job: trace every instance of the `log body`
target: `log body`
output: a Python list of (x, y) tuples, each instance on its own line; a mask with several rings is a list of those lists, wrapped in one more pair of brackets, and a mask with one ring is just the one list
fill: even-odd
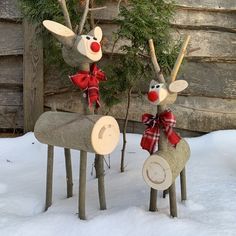
[(55, 112), (49, 112), (42, 114), (36, 123), (34, 132), (36, 137), (40, 142), (54, 146), (58, 146), (66, 148), (81, 150), (88, 152), (96, 153), (101, 155), (105, 155), (110, 153), (114, 150), (118, 143), (120, 134), (119, 126), (114, 118), (110, 116), (92, 115), (82, 115), (77, 113)]
[(143, 166), (143, 177), (146, 183), (152, 188), (158, 190), (164, 190), (169, 188), (176, 178), (184, 168), (186, 163), (190, 156), (190, 149), (188, 144), (185, 139), (181, 139), (179, 143), (177, 144), (176, 148), (172, 147), (166, 139), (164, 148), (158, 151), (149, 157), (145, 162)]

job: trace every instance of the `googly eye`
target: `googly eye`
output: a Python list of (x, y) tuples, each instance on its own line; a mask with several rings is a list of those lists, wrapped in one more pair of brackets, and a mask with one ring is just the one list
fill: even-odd
[(97, 38), (95, 37), (92, 38), (97, 41)]
[(88, 36), (85, 37), (87, 38), (85, 39), (90, 40), (90, 37)]

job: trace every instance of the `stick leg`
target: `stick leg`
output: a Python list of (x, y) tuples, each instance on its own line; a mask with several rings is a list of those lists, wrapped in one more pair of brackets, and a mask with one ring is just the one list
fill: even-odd
[(176, 195), (176, 191), (175, 182), (172, 182), (174, 183), (170, 186), (169, 190), (169, 194), (170, 210), (170, 215), (173, 217), (177, 217), (177, 208)]
[(70, 149), (66, 148), (64, 148), (65, 160), (66, 170), (66, 174), (67, 190), (67, 198), (69, 198), (73, 196), (73, 180), (72, 171), (71, 156)]
[(53, 161), (54, 147), (50, 145), (48, 145), (47, 163), (47, 171), (46, 188), (46, 195), (45, 212), (52, 204), (52, 196), (53, 178)]
[(181, 171), (180, 176), (181, 192), (181, 201), (183, 201), (187, 200), (187, 196), (186, 183), (186, 172), (185, 168)]
[(79, 217), (81, 220), (85, 220), (86, 218), (85, 206), (86, 194), (86, 178), (87, 160), (87, 152), (81, 150), (80, 153), (80, 165), (79, 182), (79, 208), (78, 206)]
[(157, 198), (157, 190), (156, 190), (152, 188), (150, 190), (150, 198), (149, 211), (155, 212), (156, 210), (157, 212), (157, 204), (156, 206)]
[(96, 168), (98, 180), (98, 190), (99, 196), (100, 210), (106, 210), (106, 200), (105, 193), (104, 176), (104, 162), (103, 158), (105, 158), (101, 155), (96, 154), (96, 159), (95, 159), (97, 162), (97, 168)]
[(169, 192), (169, 189), (167, 189), (163, 191), (163, 198), (166, 198), (166, 196)]

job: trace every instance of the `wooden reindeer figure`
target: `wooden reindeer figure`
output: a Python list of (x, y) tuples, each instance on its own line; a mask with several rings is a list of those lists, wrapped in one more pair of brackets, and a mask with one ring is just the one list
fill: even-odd
[[(89, 8), (89, 0), (85, 0), (85, 6), (83, 15), (79, 26), (79, 30), (78, 34), (73, 31), (65, 0), (58, 0), (64, 15), (66, 26), (53, 21), (47, 20), (43, 21), (44, 27), (51, 32), (56, 39), (62, 43), (62, 54), (65, 62), (72, 67), (77, 67), (79, 71), (74, 75), (70, 77), (71, 81), (84, 92), (83, 109), (86, 116), (82, 116), (78, 114), (71, 114), (60, 112), (46, 112), (40, 117), (35, 127), (35, 136), (42, 142), (48, 144), (48, 159), (47, 180), (46, 203), (46, 211), (52, 203), (52, 188), (53, 154), (53, 146), (60, 146), (65, 148), (67, 179), (67, 196), (72, 197), (72, 173), (70, 152), (70, 148), (80, 150), (80, 167), (79, 190), (79, 219), (86, 219), (85, 211), (87, 152), (93, 152), (96, 154), (98, 185), (100, 208), (102, 210), (106, 209), (104, 178), (103, 155), (109, 154), (115, 148), (118, 143), (119, 135), (119, 128), (117, 123), (113, 117), (93, 115), (100, 105), (99, 90), (99, 82), (106, 80), (106, 76), (94, 63), (98, 61), (102, 58), (101, 42), (102, 36), (102, 31), (100, 27), (96, 27), (87, 34), (82, 34), (87, 15), (89, 11), (98, 10), (104, 8)], [(92, 109), (95, 105), (95, 111)]]
[(188, 36), (183, 45), (171, 75), (171, 81), (166, 81), (160, 72), (160, 68), (155, 55), (154, 45), (152, 40), (149, 41), (151, 56), (158, 80), (159, 81), (152, 80), (150, 84), (148, 95), (148, 99), (150, 103), (158, 108), (158, 111), (156, 116), (149, 114), (144, 114), (142, 117), (142, 122), (148, 126), (144, 133), (141, 143), (142, 148), (147, 150), (151, 155), (145, 162), (143, 166), (143, 177), (146, 183), (151, 187), (150, 198), (150, 202), (149, 211), (157, 211), (156, 203), (157, 190), (169, 190), (170, 204), (170, 212), (172, 217), (177, 217), (177, 210), (175, 186), (175, 179), (180, 173), (181, 185), (181, 200), (187, 200), (186, 185), (185, 166), (190, 156), (190, 149), (188, 143), (176, 133), (173, 129), (175, 125), (176, 121), (175, 117), (171, 111), (166, 106), (172, 104), (177, 100), (177, 94), (188, 87), (188, 83), (183, 80), (179, 80), (175, 81), (177, 73), (182, 61), (190, 38)]

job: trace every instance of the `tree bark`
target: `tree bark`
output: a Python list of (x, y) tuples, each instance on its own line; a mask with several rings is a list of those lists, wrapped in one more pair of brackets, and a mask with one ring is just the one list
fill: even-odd
[(128, 91), (127, 106), (126, 110), (126, 114), (123, 128), (123, 144), (121, 154), (121, 158), (120, 171), (123, 172), (124, 172), (125, 168), (124, 165), (125, 153), (127, 140), (126, 139), (126, 134), (128, 122), (130, 106), (131, 98), (132, 88), (133, 90), (132, 86)]

